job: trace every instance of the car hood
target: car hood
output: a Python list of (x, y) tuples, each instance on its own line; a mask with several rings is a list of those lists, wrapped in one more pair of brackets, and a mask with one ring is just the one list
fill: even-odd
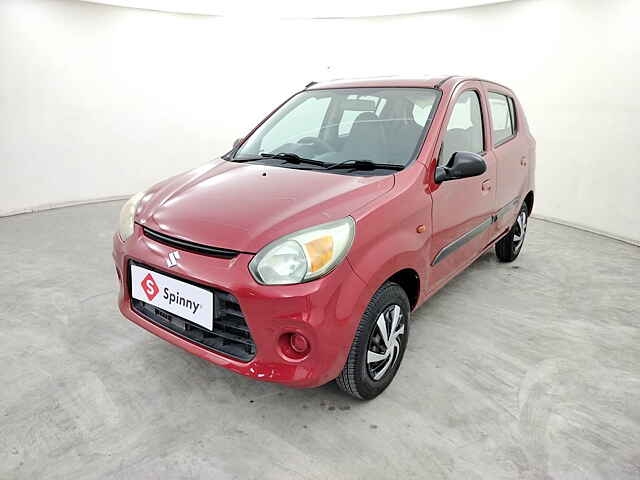
[(216, 161), (163, 181), (147, 191), (140, 202), (135, 216), (136, 222), (151, 229), (173, 237), (215, 247), (253, 253), (277, 238), (304, 228), (342, 218), (391, 189), (394, 184), (394, 175), (364, 177), (243, 163), (234, 163), (222, 160)]

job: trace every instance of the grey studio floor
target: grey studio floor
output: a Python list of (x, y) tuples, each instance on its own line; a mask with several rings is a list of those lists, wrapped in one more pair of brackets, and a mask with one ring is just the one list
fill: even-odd
[(640, 471), (640, 248), (548, 222), (532, 220), (522, 256), (512, 265), (499, 264), (493, 253), (487, 253), (413, 314), (410, 346), (394, 384), (374, 402), (359, 402), (342, 395), (333, 384), (307, 391), (253, 381), (213, 366), (157, 338), (122, 318), (116, 307), (116, 278), (111, 257), (111, 238), (122, 201), (51, 210), (0, 219), (0, 478), (261, 479), (399, 478), (440, 479), (639, 479)]

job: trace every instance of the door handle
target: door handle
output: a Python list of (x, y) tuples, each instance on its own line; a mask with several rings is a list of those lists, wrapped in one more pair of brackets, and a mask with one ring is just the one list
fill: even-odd
[(526, 156), (522, 156), (520, 160), (520, 162), (521, 166), (525, 166), (527, 165)]
[(487, 192), (491, 190), (492, 189), (491, 182), (490, 180), (484, 180), (481, 185), (481, 189), (483, 192)]

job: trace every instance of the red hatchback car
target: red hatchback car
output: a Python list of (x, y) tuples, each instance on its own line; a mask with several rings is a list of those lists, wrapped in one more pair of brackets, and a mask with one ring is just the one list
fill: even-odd
[(490, 81), (453, 76), (437, 78), (372, 79), (313, 83), (284, 102), (222, 158), (162, 182), (130, 199), (121, 210), (119, 231), (113, 238), (113, 256), (120, 281), (119, 308), (128, 319), (166, 340), (206, 360), (252, 378), (300, 387), (318, 386), (335, 379), (342, 391), (365, 400), (379, 395), (395, 377), (407, 345), (410, 313), (493, 245), (500, 261), (513, 261), (521, 251), (534, 198), (535, 143), (520, 104), (511, 89)]

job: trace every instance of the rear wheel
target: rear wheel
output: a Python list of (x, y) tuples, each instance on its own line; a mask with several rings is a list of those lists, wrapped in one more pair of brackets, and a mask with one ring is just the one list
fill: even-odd
[(336, 382), (339, 388), (350, 395), (360, 399), (372, 399), (384, 391), (392, 381), (402, 360), (407, 343), (409, 331), (408, 324), (410, 309), (409, 301), (404, 289), (395, 283), (387, 282), (373, 296), (360, 322), (345, 365)]
[(512, 262), (517, 258), (522, 248), (525, 238), (527, 227), (529, 212), (526, 203), (523, 203), (514, 224), (508, 234), (502, 238), (498, 243), (497, 241), (495, 248), (498, 259), (503, 262)]

